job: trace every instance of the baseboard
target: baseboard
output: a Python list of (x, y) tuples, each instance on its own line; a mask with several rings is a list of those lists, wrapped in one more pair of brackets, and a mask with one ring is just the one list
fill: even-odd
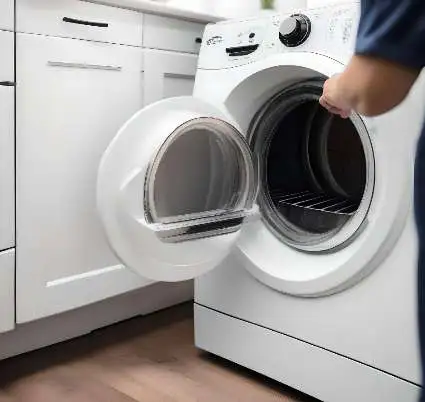
[(221, 313), (195, 303), (195, 343), (198, 348), (219, 356), (271, 378), (325, 402), (417, 402), (420, 388), (416, 385), (355, 361), (334, 353), (274, 331)]
[(83, 335), (100, 328), (140, 315), (144, 315), (193, 299), (193, 282), (186, 282), (173, 284), (157, 283), (133, 292), (106, 300), (89, 306), (29, 323), (19, 325), (12, 331), (0, 335), (0, 360), (57, 343)]

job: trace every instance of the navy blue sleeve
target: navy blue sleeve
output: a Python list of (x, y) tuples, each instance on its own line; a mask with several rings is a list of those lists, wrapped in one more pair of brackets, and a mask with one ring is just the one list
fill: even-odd
[(356, 54), (373, 56), (382, 58), (414, 68), (423, 68), (425, 65), (425, 0), (362, 0), (361, 5), (361, 16), (359, 25), (356, 49)]

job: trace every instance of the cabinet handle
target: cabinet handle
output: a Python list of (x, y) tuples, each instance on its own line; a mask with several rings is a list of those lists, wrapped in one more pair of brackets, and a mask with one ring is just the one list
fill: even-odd
[(195, 40), (195, 43), (200, 44), (202, 44), (202, 38), (201, 37), (197, 37)]
[(109, 71), (122, 71), (122, 66), (102, 65), (92, 64), (80, 63), (62, 62), (48, 61), (48, 66), (57, 67), (75, 68), (82, 69), (106, 70)]
[(0, 86), (4, 86), (11, 87), (15, 86), (15, 83), (10, 81), (0, 81)]
[(164, 77), (168, 78), (183, 79), (193, 80), (195, 79), (195, 75), (188, 74), (172, 73), (166, 73), (165, 72)]
[(108, 23), (98, 22), (88, 21), (82, 20), (66, 17), (64, 17), (63, 20), (64, 22), (82, 25), (84, 25), (96, 27), (106, 28), (110, 25)]

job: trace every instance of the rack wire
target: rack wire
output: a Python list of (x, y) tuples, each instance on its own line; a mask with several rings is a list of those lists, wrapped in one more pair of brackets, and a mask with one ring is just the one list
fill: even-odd
[(359, 204), (350, 200), (341, 198), (334, 197), (324, 194), (307, 191), (291, 193), (280, 191), (275, 191), (270, 195), (274, 204), (282, 214), (301, 227), (312, 232), (324, 233), (340, 227), (346, 223), (357, 210)]
[(358, 207), (357, 203), (351, 201), (351, 200), (328, 196), (327, 194), (314, 193), (307, 191), (303, 191), (305, 192), (290, 193), (277, 192), (271, 195), (275, 205), (281, 206), (291, 206), (303, 208), (321, 212), (346, 215), (353, 215), (356, 211)]

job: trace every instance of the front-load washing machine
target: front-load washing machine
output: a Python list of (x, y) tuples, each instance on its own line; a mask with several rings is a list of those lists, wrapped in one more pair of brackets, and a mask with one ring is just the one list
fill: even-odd
[(99, 170), (97, 193), (99, 213), (111, 246), (122, 262), (142, 276), (164, 281), (182, 281), (195, 278), (195, 345), (328, 402), (415, 402), (419, 391), (420, 375), (416, 331), (416, 241), (412, 207), (412, 183), (414, 152), (423, 117), (424, 85), (418, 83), (403, 104), (388, 114), (370, 119), (353, 113), (347, 120), (329, 114), (318, 103), (324, 79), (341, 71), (353, 52), (360, 4), (348, 3), (286, 15), (269, 15), (256, 19), (223, 22), (206, 27), (193, 97), (164, 99), (141, 110), (124, 125), (104, 154)]

